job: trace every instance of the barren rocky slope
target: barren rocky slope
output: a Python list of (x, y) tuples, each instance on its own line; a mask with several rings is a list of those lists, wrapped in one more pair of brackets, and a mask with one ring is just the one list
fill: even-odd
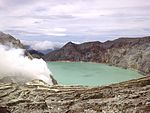
[(37, 51), (33, 50), (28, 50), (27, 51), (26, 46), (23, 45), (20, 40), (15, 38), (9, 34), (6, 34), (2, 32), (0, 32), (0, 44), (15, 48), (19, 48), (26, 49), (25, 54), (31, 58), (40, 58), (44, 55), (43, 54)]
[[(28, 56), (31, 60), (34, 58), (25, 48), (24, 45), (20, 42), (21, 41), (8, 34), (6, 34), (2, 32), (0, 32), (0, 44), (3, 45), (4, 45), (11, 48), (23, 49), (25, 50), (24, 55), (24, 56)], [(0, 78), (0, 83), (5, 83), (14, 82), (14, 81), (19, 83), (21, 84), (31, 79), (29, 77), (28, 80), (25, 76), (25, 78), (21, 76), (15, 75), (17, 76), (13, 75), (14, 76), (10, 75), (7, 75), (6, 77), (6, 73), (1, 73)], [(53, 84), (57, 84), (57, 82), (50, 74), (50, 78), (52, 79)], [(0, 59), (1, 61), (4, 59)], [(3, 66), (3, 64), (0, 65)], [(1, 54), (3, 54), (2, 52)], [(15, 52), (14, 54), (16, 54)], [(13, 60), (12, 58), (11, 60)], [(7, 61), (6, 63), (8, 63)]]
[[(0, 44), (5, 45), (9, 47), (18, 48), (25, 49), (24, 45), (22, 44), (20, 40), (15, 38), (9, 34), (6, 34), (0, 31)], [(29, 52), (27, 51), (25, 51), (25, 55), (32, 59), (33, 58)]]
[(11, 46), (17, 48), (24, 48), (23, 44), (20, 42), (21, 41), (14, 38), (14, 37), (8, 34), (6, 34), (2, 32), (0, 32), (0, 43), (4, 45)]
[(6, 83), (0, 83), (0, 113), (150, 113), (150, 77), (146, 77), (144, 78), (138, 79), (106, 86), (99, 87), (93, 88), (78, 86), (49, 86), (43, 82), (38, 80), (36, 80), (21, 86), (16, 84)]
[(44, 57), (45, 60), (50, 61), (66, 61), (64, 60), (73, 61), (88, 61), (92, 62), (105, 63), (125, 68), (130, 68), (135, 69), (142, 73), (142, 74), (149, 75), (150, 73), (150, 37), (143, 37), (139, 38), (120, 38), (113, 41), (108, 41), (103, 43), (96, 41), (98, 42), (89, 42), (81, 44), (75, 44), (71, 42), (67, 43), (65, 46), (58, 50), (51, 52)]

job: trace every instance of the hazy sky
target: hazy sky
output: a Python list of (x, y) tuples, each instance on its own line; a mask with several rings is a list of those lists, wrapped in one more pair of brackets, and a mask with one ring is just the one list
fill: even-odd
[(58, 44), (58, 42), (64, 43), (70, 41), (79, 42), (97, 40), (102, 41), (109, 40), (120, 37), (124, 37), (145, 36), (149, 35), (150, 29), (150, 0), (0, 0), (0, 31), (11, 34), (16, 37), (27, 42), (31, 41), (31, 40), (35, 43), (43, 41), (49, 43), (53, 42)]

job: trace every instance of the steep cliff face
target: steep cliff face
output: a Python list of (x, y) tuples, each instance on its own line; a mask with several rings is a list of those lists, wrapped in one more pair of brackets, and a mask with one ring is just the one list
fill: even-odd
[(107, 49), (107, 52), (105, 54), (105, 62), (110, 64), (127, 68), (130, 68), (138, 70), (144, 74), (148, 75), (149, 73), (150, 75), (150, 37), (143, 37), (145, 38), (135, 39), (124, 39), (116, 40), (116, 44), (112, 44), (111, 47), (112, 48)]
[(103, 43), (99, 42), (91, 42), (80, 44), (75, 44), (71, 42), (67, 43), (65, 46), (58, 50), (50, 52), (49, 54), (45, 55), (44, 59), (48, 61), (67, 61), (65, 60), (74, 61), (86, 61), (102, 63), (106, 63), (108, 64), (126, 68), (130, 68), (135, 69), (142, 73), (147, 75), (150, 74), (150, 37), (145, 37), (141, 38), (120, 38), (113, 41), (108, 41)]

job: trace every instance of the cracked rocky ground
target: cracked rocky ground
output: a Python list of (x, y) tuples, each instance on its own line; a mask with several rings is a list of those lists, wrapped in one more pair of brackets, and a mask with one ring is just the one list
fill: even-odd
[(20, 85), (12, 83), (0, 83), (0, 113), (150, 113), (150, 77), (146, 77), (138, 79), (137, 79), (125, 82), (114, 84), (108, 86), (94, 87), (94, 88), (79, 86), (60, 86), (58, 85), (50, 86), (39, 80), (35, 80), (29, 83), (23, 84), (25, 85)]

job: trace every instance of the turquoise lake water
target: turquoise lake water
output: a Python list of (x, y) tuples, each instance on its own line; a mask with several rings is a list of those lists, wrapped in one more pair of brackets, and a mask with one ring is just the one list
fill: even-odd
[(53, 77), (57, 80), (58, 84), (65, 85), (76, 85), (93, 86), (97, 86), (106, 85), (114, 83), (118, 83), (119, 82), (133, 79), (143, 77), (138, 72), (127, 69), (117, 68), (119, 67), (110, 66), (103, 64), (94, 63), (76, 62), (47, 62), (49, 68), (53, 75)]

